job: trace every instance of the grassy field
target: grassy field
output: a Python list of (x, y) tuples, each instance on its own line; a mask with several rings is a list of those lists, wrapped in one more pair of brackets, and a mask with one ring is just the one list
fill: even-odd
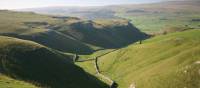
[(136, 86), (136, 88), (192, 88), (199, 88), (200, 86), (199, 73), (200, 65), (199, 63), (200, 59), (200, 55), (199, 54), (200, 50), (199, 46), (200, 40), (199, 30), (190, 30), (192, 31), (187, 31), (178, 33), (174, 33), (160, 36), (144, 41), (143, 44), (134, 44), (122, 49), (109, 54), (99, 58), (100, 69), (104, 74), (109, 76), (113, 79), (119, 84), (119, 88), (128, 88), (132, 84)]
[[(53, 24), (51, 25), (56, 24), (62, 22), (62, 20), (53, 19), (49, 16), (43, 15), (38, 15), (30, 12), (30, 13), (15, 12), (9, 11), (0, 10), (0, 26), (1, 30), (0, 33), (20, 33), (18, 34), (25, 33), (29, 33), (27, 34), (32, 33), (42, 32), (46, 29), (41, 29), (47, 24)], [(37, 26), (37, 28), (32, 28), (31, 26)], [(40, 31), (38, 28), (41, 28)], [(32, 21), (32, 25), (31, 23)], [(13, 25), (10, 25), (11, 24)]]
[(155, 3), (149, 4), (131, 5), (122, 5), (122, 8), (118, 8), (117, 7), (115, 16), (128, 19), (138, 28), (142, 31), (148, 33), (153, 34), (158, 33), (171, 29), (176, 29), (174, 30), (181, 29), (199, 29), (200, 27), (199, 21), (200, 17), (200, 11), (197, 9), (200, 9), (199, 5), (200, 3), (199, 1), (195, 0), (191, 0), (189, 1), (174, 1)]
[(173, 13), (143, 13), (139, 15), (134, 14), (132, 15), (120, 14), (117, 16), (131, 20), (132, 23), (139, 29), (144, 32), (152, 34), (155, 33), (160, 33), (169, 29), (174, 29), (172, 28), (181, 29), (198, 29), (200, 26), (199, 22), (192, 21), (192, 19), (196, 19), (200, 18), (200, 15), (191, 13), (187, 14), (184, 13), (180, 15), (181, 14)]

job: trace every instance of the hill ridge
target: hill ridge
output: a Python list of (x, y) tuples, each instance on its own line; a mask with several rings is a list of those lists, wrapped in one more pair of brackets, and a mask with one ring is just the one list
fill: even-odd
[(0, 41), (1, 46), (0, 47), (0, 65), (1, 73), (16, 79), (27, 81), (32, 83), (38, 86), (44, 87), (57, 88), (78, 88), (83, 87), (87, 88), (91, 87), (96, 88), (100, 88), (104, 87), (107, 88), (107, 85), (100, 81), (98, 79), (87, 73), (81, 68), (77, 66), (71, 61), (72, 56), (66, 55), (65, 56), (61, 55), (57, 52), (42, 45), (29, 41), (13, 38), (4, 36), (0, 36), (1, 40)]

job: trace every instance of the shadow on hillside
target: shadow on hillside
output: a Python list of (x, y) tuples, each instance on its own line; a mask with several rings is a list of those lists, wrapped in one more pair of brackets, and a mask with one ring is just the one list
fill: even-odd
[(51, 32), (37, 33), (39, 34), (29, 35), (22, 35), (11, 33), (1, 33), (0, 35), (6, 36), (13, 37), (26, 40), (30, 40), (38, 43), (53, 49), (58, 50), (64, 52), (70, 53), (83, 54), (90, 54), (94, 52), (90, 47), (86, 45), (79, 41), (64, 37), (65, 36), (61, 36), (52, 31)]
[[(71, 31), (70, 29), (63, 31), (61, 31), (65, 34), (69, 35), (74, 38), (81, 41), (86, 43), (89, 44), (96, 46), (101, 47), (105, 49), (115, 49), (124, 47), (129, 45), (140, 40), (143, 40), (149, 38), (150, 36), (142, 32), (129, 22), (128, 21), (127, 25), (119, 25), (107, 26), (100, 28), (95, 27), (95, 25), (99, 25), (92, 21), (91, 21), (84, 22), (78, 22), (71, 25)], [(75, 33), (77, 34), (72, 34)]]
[(84, 55), (89, 54), (91, 54), (96, 51), (94, 50), (89, 46), (85, 44), (87, 44), (95, 46), (100, 47), (103, 49), (116, 49), (128, 46), (129, 45), (140, 40), (143, 40), (149, 38), (149, 36), (139, 30), (129, 22), (127, 25), (120, 25), (106, 26), (102, 28), (98, 28), (93, 25), (96, 24), (92, 21), (88, 21), (88, 23), (78, 22), (70, 25), (71, 28), (66, 30), (61, 31), (52, 29), (45, 32), (37, 33), (33, 34), (19, 35), (21, 34), (6, 33), (0, 34), (1, 35), (19, 38), (22, 39), (34, 41), (41, 44), (53, 49), (55, 49), (63, 52), (74, 53)]
[(61, 57), (55, 53), (43, 48), (32, 50), (30, 51), (20, 47), (9, 47), (12, 49), (2, 50), (1, 48), (0, 54), (1, 60), (0, 69), (1, 67), (3, 73), (17, 79), (25, 80), (37, 85), (46, 87), (55, 88), (109, 88), (109, 86), (104, 83), (93, 76), (85, 72), (85, 71), (68, 60), (71, 57), (64, 57), (66, 58)]

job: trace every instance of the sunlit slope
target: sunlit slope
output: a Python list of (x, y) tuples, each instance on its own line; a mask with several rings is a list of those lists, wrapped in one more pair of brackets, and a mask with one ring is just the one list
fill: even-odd
[(90, 54), (96, 50), (100, 49), (117, 48), (123, 47), (128, 45), (136, 41), (147, 38), (149, 37), (145, 34), (141, 32), (135, 27), (127, 20), (121, 19), (99, 20), (83, 20), (78, 18), (70, 17), (63, 17), (55, 16), (41, 15), (29, 12), (22, 12), (6, 11), (0, 10), (0, 35), (4, 35), (8, 36), (15, 37), (22, 39), (34, 41), (36, 42), (57, 50), (65, 52), (81, 54)]
[(137, 4), (132, 4), (130, 3), (126, 5), (114, 5), (108, 6), (92, 7), (62, 7), (64, 6), (58, 7), (47, 7), (43, 8), (25, 9), (21, 11), (31, 11), (39, 13), (48, 14), (70, 16), (80, 17), (90, 19), (106, 19), (125, 18), (131, 20), (134, 25), (142, 31), (148, 33), (154, 34), (155, 33), (159, 33), (169, 29), (175, 29), (173, 28), (180, 29), (199, 29), (200, 7), (200, 1), (198, 0), (163, 0), (163, 1), (155, 3)]
[(31, 40), (49, 47), (55, 49), (65, 52), (76, 53), (91, 53), (92, 51), (92, 49), (86, 45), (79, 41), (74, 39), (55, 30), (53, 30), (57, 27), (60, 27), (60, 25), (64, 24), (64, 19), (67, 20), (72, 20), (77, 18), (68, 18), (60, 19), (53, 16), (41, 15), (33, 13), (31, 13), (8, 11), (0, 10), (0, 34), (3, 35), (20, 38), (22, 39)]
[(39, 88), (29, 83), (27, 83), (23, 81), (19, 81), (8, 77), (0, 74), (0, 87), (3, 88)]
[(71, 62), (71, 56), (63, 55), (62, 55), (55, 51), (33, 42), (14, 38), (1, 36), (0, 39), (0, 72), (13, 78), (22, 80), (27, 81), (39, 86), (46, 86), (52, 88), (82, 88), (80, 87), (87, 88), (102, 88), (103, 85), (105, 87), (104, 83), (103, 83), (99, 81), (95, 78), (87, 73), (83, 70)]
[(199, 7), (200, 1), (198, 0), (175, 0), (177, 1), (172, 1), (149, 4), (133, 5), (125, 5), (121, 7), (116, 8), (116, 11), (119, 13), (116, 13), (116, 16), (129, 19), (134, 23), (136, 27), (143, 31), (147, 33), (157, 33), (162, 32), (168, 30), (174, 29), (178, 30), (189, 29), (198, 29), (200, 28), (199, 24), (200, 12), (200, 5)]
[(100, 58), (99, 59), (100, 68), (103, 73), (111, 77), (119, 84), (119, 88), (129, 88), (132, 84), (132, 86), (136, 85), (136, 88), (199, 88), (200, 86), (200, 72), (199, 74), (200, 66), (200, 30), (190, 30), (192, 31), (188, 31), (166, 35), (159, 36), (145, 41), (144, 40), (143, 44), (134, 44), (122, 49), (109, 54)]

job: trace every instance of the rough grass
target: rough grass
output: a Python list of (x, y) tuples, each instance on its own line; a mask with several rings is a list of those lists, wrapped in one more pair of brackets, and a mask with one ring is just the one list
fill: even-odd
[[(28, 31), (31, 31), (35, 29), (31, 29), (28, 25), (25, 25), (26, 22), (47, 22), (49, 24), (55, 24), (61, 22), (62, 22), (62, 21), (55, 19), (53, 19), (49, 16), (42, 15), (38, 15), (33, 13), (26, 13), (20, 12), (4, 11), (0, 11), (0, 26), (1, 30), (0, 33), (24, 33), (24, 32), (28, 33)], [(37, 25), (40, 26), (45, 26), (43, 25)]]
[(1, 74), (0, 75), (0, 87), (3, 88), (39, 88), (34, 85), (26, 82), (13, 79), (9, 77), (5, 76)]
[(160, 36), (144, 41), (143, 44), (139, 45), (140, 44), (134, 44), (122, 49), (109, 54), (99, 59), (100, 69), (103, 73), (111, 77), (119, 84), (119, 88), (128, 88), (131, 84), (135, 84), (137, 88), (193, 88), (199, 88), (200, 86), (200, 79), (199, 81), (200, 73), (199, 75), (200, 64), (195, 63), (200, 60), (200, 45), (199, 47), (200, 39), (199, 30), (190, 30), (192, 31), (187, 31), (183, 32)]
[(97, 79), (84, 71), (84, 70), (77, 66), (72, 63), (71, 59), (72, 57), (67, 55), (63, 55), (53, 50), (39, 44), (29, 41), (13, 38), (0, 36), (0, 45), (1, 43), (0, 50), (0, 72), (13, 78), (22, 80), (30, 82), (43, 87), (58, 88), (82, 88), (80, 87), (88, 88), (92, 87), (93, 88), (100, 88), (104, 87), (107, 88), (107, 85)]
[[(5, 33), (22, 34), (31, 34), (40, 32), (44, 32), (45, 31), (44, 26), (48, 24), (51, 25), (61, 22), (62, 22), (61, 20), (53, 19), (52, 17), (45, 15), (39, 15), (34, 13), (16, 12), (12, 11), (0, 10), (0, 29), (1, 27), (0, 33)], [(39, 24), (37, 23), (42, 23), (44, 22), (47, 24)], [(36, 23), (32, 25), (26, 23)]]

